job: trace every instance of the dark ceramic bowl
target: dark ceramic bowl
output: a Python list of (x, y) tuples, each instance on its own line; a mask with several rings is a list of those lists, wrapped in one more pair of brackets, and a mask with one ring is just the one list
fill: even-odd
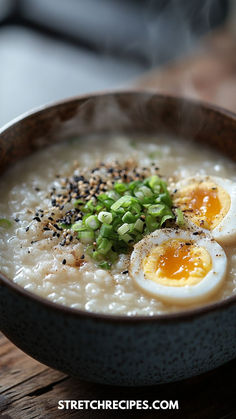
[[(11, 341), (28, 354), (45, 364), (79, 378), (100, 383), (123, 385), (148, 385), (173, 381), (199, 374), (214, 368), (234, 358), (236, 354), (236, 297), (201, 308), (176, 314), (148, 317), (141, 316), (133, 318), (90, 313), (58, 305), (25, 291), (3, 275), (0, 275), (0, 329)], [(76, 134), (120, 132), (131, 133), (166, 133), (193, 139), (203, 148), (206, 144), (236, 160), (236, 116), (228, 112), (215, 107), (183, 99), (142, 92), (119, 92), (78, 98), (47, 107), (14, 121), (0, 132), (0, 167), (2, 172), (10, 165), (36, 150)]]

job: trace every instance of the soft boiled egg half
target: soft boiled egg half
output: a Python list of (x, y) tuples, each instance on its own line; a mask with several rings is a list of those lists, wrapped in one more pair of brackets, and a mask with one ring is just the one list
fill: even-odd
[(189, 178), (179, 181), (175, 186), (176, 188), (173, 194), (173, 203), (182, 210), (185, 216), (196, 225), (209, 231), (215, 239), (218, 242), (222, 244), (230, 244), (236, 241), (236, 183), (228, 179), (211, 176), (198, 176), (194, 178)]
[(169, 302), (184, 305), (207, 300), (213, 294), (219, 289), (225, 277), (227, 264), (227, 259), (224, 251), (218, 243), (208, 235), (198, 232), (198, 234), (186, 230), (160, 229), (145, 237), (135, 245), (131, 255), (129, 273), (135, 283), (141, 290), (158, 299)]

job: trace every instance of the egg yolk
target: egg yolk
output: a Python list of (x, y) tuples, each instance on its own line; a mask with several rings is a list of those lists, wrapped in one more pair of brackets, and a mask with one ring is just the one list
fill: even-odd
[(193, 190), (189, 195), (188, 200), (189, 209), (193, 209), (198, 215), (206, 217), (208, 223), (211, 224), (216, 215), (220, 213), (222, 207), (217, 192), (216, 188), (209, 189), (205, 189), (198, 187)]
[(163, 277), (173, 278), (175, 279), (188, 278), (190, 273), (194, 269), (196, 262), (192, 256), (190, 250), (191, 244), (182, 243), (178, 243), (174, 245), (171, 242), (166, 248), (163, 254), (162, 254), (157, 262), (157, 269), (160, 268), (160, 276)]
[(209, 181), (198, 183), (192, 183), (182, 188), (175, 194), (174, 199), (175, 204), (180, 207), (189, 218), (196, 224), (201, 227), (212, 230), (217, 226), (226, 215), (229, 210), (231, 202), (229, 194), (221, 187)]
[(143, 271), (147, 279), (150, 279), (163, 285), (172, 286), (194, 285), (201, 281), (207, 274), (210, 270), (212, 266), (211, 256), (205, 248), (198, 246), (194, 243), (190, 243), (186, 242), (181, 239), (170, 239), (157, 246), (153, 247), (151, 251), (144, 259), (142, 265)]

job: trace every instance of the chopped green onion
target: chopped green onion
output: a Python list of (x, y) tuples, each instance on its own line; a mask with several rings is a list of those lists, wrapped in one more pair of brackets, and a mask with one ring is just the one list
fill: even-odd
[(110, 250), (107, 254), (106, 256), (111, 263), (113, 263), (117, 261), (118, 257), (118, 253), (113, 251), (114, 250)]
[(108, 198), (109, 198), (107, 194), (103, 193), (101, 195), (100, 193), (97, 197), (98, 201), (103, 202)]
[(140, 185), (142, 185), (142, 181), (136, 180), (137, 181), (132, 181), (129, 185), (129, 190), (132, 191), (137, 187)]
[(89, 244), (86, 248), (85, 252), (87, 252), (85, 253), (91, 257), (93, 257), (94, 252), (94, 248), (92, 244)]
[(94, 251), (91, 253), (91, 257), (98, 262), (99, 261), (103, 261), (104, 259), (104, 257), (102, 253), (98, 251)]
[(95, 209), (95, 207), (92, 200), (91, 200), (87, 202), (84, 208), (86, 210), (92, 211), (92, 213)]
[(137, 203), (139, 202), (135, 202), (132, 204), (131, 211), (134, 215), (135, 214), (140, 215), (141, 214), (141, 210), (142, 210), (141, 204)]
[(134, 193), (135, 197), (136, 197), (140, 200), (142, 201), (145, 196), (143, 192), (138, 189), (134, 191)]
[(93, 242), (94, 240), (94, 232), (92, 231), (87, 230), (83, 231), (79, 231), (78, 233), (78, 237), (81, 241), (81, 242), (85, 244), (89, 244)]
[(84, 201), (80, 199), (79, 199), (75, 201), (74, 202), (73, 204), (75, 208), (79, 206), (84, 205)]
[(128, 188), (127, 184), (123, 183), (115, 183), (114, 186), (115, 191), (119, 193), (120, 194), (124, 193)]
[(103, 209), (103, 205), (99, 204), (97, 205), (96, 205), (95, 209), (98, 213), (99, 212)]
[(89, 216), (85, 221), (85, 225), (93, 230), (97, 230), (99, 228), (100, 224), (100, 223), (97, 216), (93, 215)]
[(129, 231), (130, 229), (129, 224), (126, 223), (124, 224), (123, 225), (119, 227), (117, 231), (119, 235), (123, 235)]
[(118, 200), (121, 196), (119, 196), (121, 195), (113, 190), (111, 190), (107, 192), (108, 197), (110, 198), (114, 201)]
[(150, 215), (148, 215), (147, 214), (145, 222), (146, 221), (147, 228), (149, 232), (152, 232), (159, 228), (159, 224), (156, 220), (156, 218)]
[(110, 224), (111, 224), (112, 220), (113, 216), (112, 218), (112, 213), (104, 211), (101, 211), (98, 215), (98, 220), (103, 223)]
[(106, 199), (103, 203), (106, 208), (109, 209), (110, 209), (112, 205), (114, 202), (112, 199)]
[(101, 237), (107, 238), (111, 238), (112, 232), (113, 234), (113, 229), (112, 225), (108, 224), (102, 224), (101, 228), (100, 229), (100, 233)]
[(155, 192), (155, 190), (156, 186), (160, 186), (161, 184), (161, 178), (160, 180), (159, 176), (155, 175), (153, 176), (152, 176), (148, 179), (148, 183), (151, 189)]
[(111, 264), (109, 262), (105, 261), (104, 261), (100, 263), (99, 264), (98, 266), (103, 269), (105, 270), (109, 270), (111, 266)]
[(146, 186), (143, 186), (139, 188), (139, 192), (140, 190), (144, 195), (146, 197), (153, 197), (153, 193), (150, 188)]
[(72, 225), (71, 224), (59, 223), (59, 225), (58, 223), (59, 227), (66, 229), (71, 229), (72, 227)]
[(126, 233), (127, 234), (120, 235), (120, 239), (124, 241), (126, 243), (133, 241), (132, 236), (130, 236), (130, 235)]
[(78, 221), (73, 224), (71, 228), (73, 229), (71, 230), (78, 231), (79, 231), (84, 229), (84, 226), (82, 220), (80, 221)]
[(134, 200), (135, 199), (131, 196), (126, 195), (124, 196), (123, 196), (111, 206), (111, 208), (114, 212), (115, 211), (121, 207), (121, 206), (126, 207), (128, 207)]
[(122, 220), (125, 223), (130, 223), (135, 222), (137, 218), (129, 211), (128, 211), (123, 215)]
[(147, 211), (148, 213), (149, 214), (153, 216), (158, 217), (162, 215), (164, 210), (165, 210), (165, 205), (160, 205), (156, 204), (158, 205), (153, 205), (149, 206)]
[(103, 238), (99, 245), (97, 250), (100, 254), (105, 255), (109, 252), (112, 246), (112, 242), (105, 238)]
[(163, 203), (168, 206), (172, 206), (172, 202), (169, 194), (168, 191), (164, 193), (161, 193), (156, 199), (156, 203)]
[(5, 218), (1, 218), (0, 221), (0, 226), (8, 228), (12, 226), (12, 222), (9, 220)]
[(185, 224), (184, 216), (182, 210), (180, 208), (176, 208), (175, 211), (177, 217), (176, 220), (177, 225), (181, 227), (182, 226)]
[(141, 233), (143, 232), (144, 224), (145, 223), (141, 220), (139, 219), (135, 222), (134, 227), (135, 229)]
[(163, 216), (160, 223), (160, 226), (162, 226), (166, 220), (167, 221), (169, 219), (173, 219), (174, 218), (173, 214), (167, 214)]
[(121, 207), (119, 208), (115, 211), (111, 211), (116, 215), (114, 216), (119, 216), (124, 214), (125, 213), (125, 209)]

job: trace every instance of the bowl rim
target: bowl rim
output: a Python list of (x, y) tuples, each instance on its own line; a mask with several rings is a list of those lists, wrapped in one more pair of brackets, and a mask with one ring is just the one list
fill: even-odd
[[(91, 312), (84, 310), (67, 306), (57, 303), (51, 301), (27, 290), (14, 282), (0, 271), (0, 286), (4, 286), (22, 297), (37, 303), (48, 309), (78, 318), (85, 318), (97, 321), (132, 324), (141, 323), (148, 323), (153, 322), (160, 323), (177, 322), (182, 320), (191, 321), (195, 318), (216, 311), (221, 311), (231, 306), (236, 305), (236, 295), (227, 298), (223, 300), (208, 304), (192, 309), (184, 309), (178, 312), (149, 315), (137, 315), (129, 316), (125, 314), (112, 314), (96, 312)], [(148, 95), (157, 97), (161, 99), (172, 100), (176, 102), (183, 102), (192, 104), (212, 111), (224, 117), (228, 117), (236, 122), (236, 113), (213, 104), (195, 99), (170, 94), (160, 93), (153, 88), (147, 89), (134, 88), (132, 89), (105, 90), (71, 97), (62, 100), (50, 102), (44, 105), (37, 107), (18, 116), (4, 125), (0, 130), (1, 135), (18, 123), (29, 118), (33, 117), (50, 109), (65, 105), (73, 102), (105, 96), (134, 95)]]

